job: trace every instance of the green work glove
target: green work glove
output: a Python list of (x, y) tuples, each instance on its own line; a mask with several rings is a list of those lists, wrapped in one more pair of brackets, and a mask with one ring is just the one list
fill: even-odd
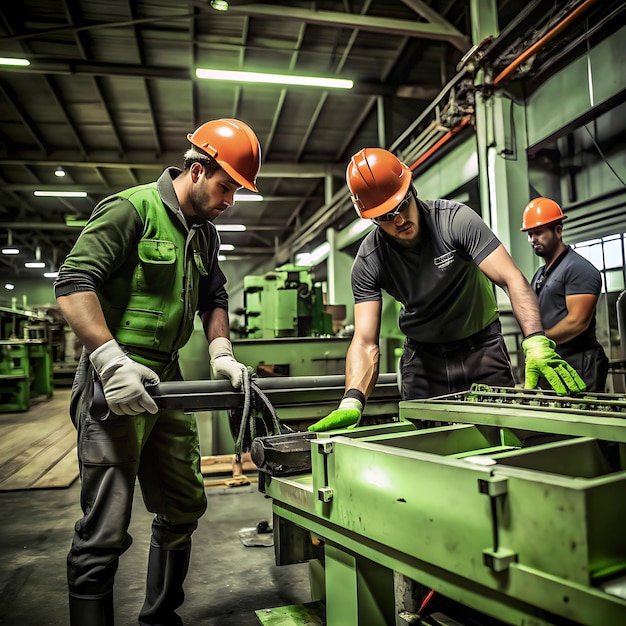
[(528, 336), (522, 343), (526, 361), (525, 368), (525, 379), (524, 388), (533, 389), (538, 385), (539, 376), (543, 376), (554, 390), (560, 395), (585, 391), (586, 385), (574, 368), (559, 356), (555, 351), (555, 342), (549, 339), (543, 334)]
[(363, 403), (358, 399), (351, 397), (344, 397), (340, 403), (338, 408), (325, 417), (308, 427), (308, 431), (315, 432), (339, 429), (358, 425), (363, 411)]

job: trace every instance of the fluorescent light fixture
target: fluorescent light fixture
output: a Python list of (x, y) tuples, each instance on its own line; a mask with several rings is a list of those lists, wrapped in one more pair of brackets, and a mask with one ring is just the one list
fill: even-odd
[(232, 71), (204, 68), (197, 68), (196, 73), (197, 78), (227, 81), (290, 85), (322, 87), (328, 88), (351, 89), (354, 85), (353, 80), (322, 77), (287, 75), (240, 71)]
[(6, 283), (4, 286), (5, 289), (9, 290), (13, 290), (15, 287), (15, 285), (11, 283)]
[(66, 226), (71, 227), (76, 227), (83, 228), (87, 223), (87, 219), (71, 217), (72, 216), (65, 216), (65, 222)]
[(220, 246), (219, 250), (222, 251), (233, 251), (235, 248), (233, 244), (229, 244), (221, 243)]
[(83, 191), (57, 191), (35, 190), (34, 195), (38, 197), (60, 197), (79, 198), (83, 198), (87, 197), (87, 192)]
[(65, 171), (62, 167), (58, 166), (55, 170), (55, 176), (59, 177), (63, 177), (66, 176), (66, 172)]
[(2, 252), (3, 255), (15, 255), (20, 253), (19, 249), (11, 247), (6, 247), (8, 248), (3, 248), (1, 252)]
[(311, 264), (310, 257), (312, 256), (308, 253), (300, 253), (296, 255), (296, 260), (295, 265), (299, 267), (303, 267), (310, 266)]
[(259, 194), (235, 193), (234, 198), (234, 202), (260, 202), (264, 200), (263, 196)]
[(45, 262), (37, 261), (33, 261), (31, 262), (26, 262), (24, 265), (25, 268), (34, 269), (40, 269), (45, 267)]
[(215, 10), (219, 11), (224, 12), (228, 11), (229, 7), (229, 5), (228, 1), (224, 0), (211, 0), (210, 2), (210, 6)]
[(54, 271), (56, 272), (44, 272), (43, 275), (44, 277), (49, 278), (57, 278), (58, 276), (58, 271)]
[(242, 224), (222, 224), (218, 225), (215, 225), (217, 231), (224, 232), (242, 232), (246, 231), (246, 226)]
[(348, 232), (350, 237), (356, 237), (363, 233), (367, 230), (373, 228), (373, 223), (366, 219), (358, 219), (349, 226)]
[(9, 66), (29, 66), (30, 62), (28, 59), (18, 58), (0, 57), (0, 65)]
[(327, 256), (330, 250), (330, 245), (328, 242), (324, 242), (310, 253), (304, 253), (297, 255), (296, 266), (311, 266), (316, 264), (316, 262), (323, 260), (323, 258)]

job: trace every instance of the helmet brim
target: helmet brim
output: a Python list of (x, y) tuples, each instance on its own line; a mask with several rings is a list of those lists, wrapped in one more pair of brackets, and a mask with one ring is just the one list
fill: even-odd
[(536, 224), (534, 225), (520, 228), (520, 232), (526, 232), (533, 229), (542, 227), (547, 226), (556, 222), (562, 221), (568, 218), (567, 214), (554, 219)]

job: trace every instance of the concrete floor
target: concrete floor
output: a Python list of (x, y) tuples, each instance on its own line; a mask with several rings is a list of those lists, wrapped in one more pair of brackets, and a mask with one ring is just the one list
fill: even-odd
[[(307, 564), (275, 567), (273, 547), (245, 547), (237, 535), (239, 530), (256, 526), (259, 521), (271, 519), (271, 503), (252, 486), (207, 490), (209, 506), (194, 536), (190, 570), (185, 585), (186, 600), (179, 612), (187, 626), (259, 626), (255, 610), (311, 601)], [(79, 505), (79, 481), (66, 489), (32, 490), (0, 493), (0, 626), (64, 626), (68, 624), (65, 559), (72, 538), (74, 522), (81, 516)], [(136, 626), (138, 612), (142, 604), (152, 515), (147, 512), (137, 489), (130, 532), (135, 542), (121, 559), (115, 586), (115, 626)]]

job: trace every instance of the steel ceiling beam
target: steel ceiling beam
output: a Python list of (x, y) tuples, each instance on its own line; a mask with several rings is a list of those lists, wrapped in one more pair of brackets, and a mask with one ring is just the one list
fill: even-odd
[[(64, 167), (90, 168), (94, 167), (124, 169), (128, 168), (158, 170), (180, 163), (183, 155), (182, 151), (174, 153), (170, 152), (162, 154), (157, 158), (152, 154), (127, 152), (125, 160), (116, 159), (116, 153), (107, 152), (91, 153), (86, 156), (86, 160), (76, 161), (76, 152), (63, 151), (51, 152), (44, 160), (38, 152), (36, 157), (32, 158), (27, 154), (0, 159), (0, 166), (7, 165), (55, 166), (60, 165)], [(274, 163), (262, 164), (259, 174), (259, 178), (323, 178), (330, 176), (342, 178), (345, 174), (345, 163), (339, 163), (328, 165), (320, 164)]]
[(435, 11), (422, 0), (401, 0), (404, 4), (432, 24), (438, 24), (449, 28), (458, 33), (459, 37), (449, 42), (461, 52), (464, 52), (468, 49), (470, 44), (469, 39), (465, 37), (449, 22), (439, 13)]
[[(397, 36), (404, 36), (427, 39), (447, 41), (464, 52), (471, 46), (469, 40), (459, 31), (442, 18), (436, 23), (413, 22), (405, 20), (327, 11), (321, 11), (274, 5), (267, 5), (263, 3), (250, 3), (239, 5), (231, 4), (229, 14), (253, 16), (261, 18), (294, 20), (313, 24), (363, 30)], [(194, 1), (189, 3), (207, 9), (207, 4)]]

